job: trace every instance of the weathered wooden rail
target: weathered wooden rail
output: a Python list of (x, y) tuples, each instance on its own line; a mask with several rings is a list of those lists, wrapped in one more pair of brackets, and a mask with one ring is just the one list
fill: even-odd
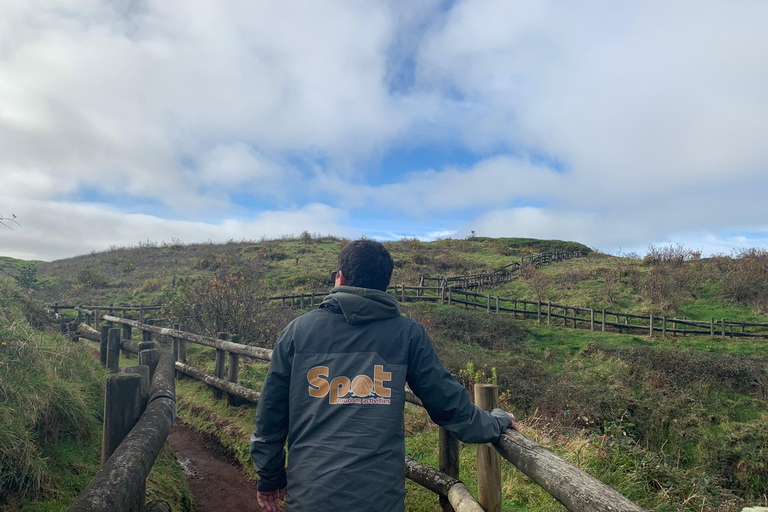
[[(113, 374), (108, 377), (105, 394), (105, 411), (102, 447), (102, 467), (83, 492), (69, 509), (70, 512), (107, 512), (120, 511), (139, 512), (145, 510), (146, 479), (170, 432), (176, 412), (176, 401), (174, 377), (174, 363), (172, 354), (161, 353), (155, 348), (139, 350), (139, 365), (126, 367), (119, 373), (120, 330), (106, 325), (100, 333), (82, 323), (79, 334), (84, 338), (96, 341), (104, 345), (104, 338), (108, 339), (107, 366), (113, 362)], [(127, 347), (132, 340), (124, 340), (123, 344)], [(102, 349), (102, 362), (106, 361)]]
[[(643, 509), (603, 483), (582, 471), (545, 448), (529, 440), (517, 432), (507, 431), (499, 442), (492, 445), (491, 456), (483, 446), (478, 446), (478, 500), (474, 498), (464, 484), (459, 481), (458, 441), (441, 428), (440, 443), (440, 469), (432, 468), (412, 459), (406, 459), (406, 470), (408, 478), (439, 495), (444, 510), (460, 512), (499, 511), (501, 503), (501, 484), (497, 453), (517, 467), (564, 505), (569, 511), (584, 512), (637, 512)], [(173, 355), (167, 354), (161, 357), (174, 361), (176, 371), (200, 381), (220, 392), (234, 405), (233, 396), (257, 405), (260, 393), (238, 384), (239, 357), (243, 356), (262, 361), (271, 361), (272, 350), (227, 341), (224, 333), (217, 338), (198, 335), (179, 329), (170, 329), (110, 315), (103, 315), (100, 319), (110, 324), (140, 330), (144, 340), (156, 336), (168, 336), (172, 339)], [(208, 374), (186, 363), (186, 342), (216, 348), (215, 376)], [(131, 346), (119, 337), (120, 329), (106, 327), (96, 337), (96, 330), (82, 323), (79, 333), (82, 337), (102, 342), (101, 333), (106, 330), (108, 340), (112, 336), (112, 347)], [(495, 406), (498, 393), (495, 387), (477, 385), (475, 398), (478, 405), (487, 409)], [(406, 401), (423, 407), (420, 400), (406, 389)], [(228, 369), (223, 363), (229, 357)]]

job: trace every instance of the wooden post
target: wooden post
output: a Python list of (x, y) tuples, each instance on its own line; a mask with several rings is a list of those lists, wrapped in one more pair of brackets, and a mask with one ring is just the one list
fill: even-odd
[(304, 295), (302, 292), (300, 295), (300, 309), (304, 309)]
[(721, 321), (721, 338), (724, 342), (726, 335), (726, 320), (723, 318)]
[[(173, 337), (171, 341), (172, 341), (172, 352), (174, 361), (178, 361), (179, 347), (179, 339), (175, 337)], [(172, 328), (175, 330), (179, 330), (179, 324), (177, 323), (178, 324), (173, 324)]]
[[(152, 341), (152, 332), (147, 330), (142, 330), (142, 341)], [(154, 320), (152, 319), (147, 319), (145, 323), (148, 325), (152, 325), (154, 324)]]
[[(180, 338), (176, 341), (178, 341), (178, 361), (186, 364), (186, 355), (188, 340)], [(186, 333), (186, 326), (183, 324), (179, 326), (179, 330)], [(182, 376), (181, 372), (176, 372), (176, 378), (181, 380)]]
[(541, 322), (541, 312), (542, 314), (541, 307), (541, 301), (540, 298), (537, 302), (537, 322), (540, 326)]
[(107, 377), (105, 393), (103, 433), (102, 441), (101, 464), (105, 463), (135, 425), (141, 415), (140, 407), (141, 403), (141, 376), (136, 374), (114, 374)]
[(145, 323), (144, 320), (144, 305), (140, 305), (139, 310), (139, 319), (140, 323)]
[[(439, 470), (443, 473), (457, 479), (459, 478), (459, 441), (444, 429), (440, 427), (439, 432)], [(440, 499), (441, 510), (444, 512), (454, 512), (454, 509), (447, 498), (441, 496)]]
[[(214, 376), (220, 379), (224, 379), (224, 374), (226, 358), (226, 350), (216, 348), (216, 354)], [(223, 397), (223, 392), (217, 388), (213, 388), (213, 394), (214, 398), (219, 399)], [(219, 332), (217, 337), (221, 340), (227, 340), (227, 333)]]
[(291, 296), (291, 309), (295, 309), (295, 297), (293, 296)]
[(662, 316), (662, 338), (666, 338), (667, 325), (667, 321), (666, 316)]
[(711, 318), (711, 338), (714, 339), (715, 335), (715, 319), (713, 318)]
[[(229, 353), (228, 370), (228, 381), (237, 385), (239, 374), (239, 355), (231, 352)], [(228, 405), (235, 406), (237, 402), (237, 396), (232, 394), (227, 394)], [(233, 334), (230, 341), (234, 343), (239, 343), (240, 339), (239, 335)]]
[(109, 328), (108, 332), (108, 336), (106, 360), (107, 369), (112, 373), (117, 373), (119, 370), (120, 342), (120, 329), (116, 328)]
[(551, 301), (548, 301), (547, 306), (547, 325), (551, 325)]
[(602, 312), (602, 320), (601, 331), (604, 332), (605, 332), (606, 326), (605, 309), (603, 307)]
[(152, 382), (158, 363), (160, 359), (160, 353), (159, 349), (149, 349), (141, 350), (139, 354), (139, 364), (142, 365), (147, 366), (149, 369), (150, 382)]
[(452, 301), (452, 288), (449, 287), (448, 290), (448, 305), (451, 305)]
[(122, 374), (135, 374), (141, 376), (140, 399), (140, 414), (142, 414), (146, 408), (147, 403), (151, 386), (149, 367), (144, 365), (127, 366), (123, 369)]
[(677, 333), (677, 325), (676, 316), (673, 320), (673, 337), (676, 337)]
[(567, 327), (568, 313), (568, 307), (564, 307), (564, 314), (563, 323), (563, 327)]
[[(478, 501), (486, 512), (501, 512), (501, 479), (500, 456), (493, 447), (486, 445), (477, 445), (477, 470), (478, 492)], [(484, 410), (490, 410), (498, 406), (498, 386), (491, 384), (474, 384), (475, 405)]]
[(590, 308), (590, 330), (593, 331), (595, 330), (595, 321), (594, 309), (592, 308)]
[(495, 298), (495, 308), (496, 314), (498, 314), (500, 310), (499, 309), (499, 298), (497, 295)]
[(95, 331), (100, 329), (101, 321), (100, 313), (99, 309), (95, 309), (93, 310), (94, 318), (94, 327)]
[(649, 325), (650, 323), (649, 332), (649, 337), (652, 338), (653, 338), (653, 314), (651, 313), (649, 313)]
[[(687, 337), (687, 324), (683, 324), (683, 337)], [(684, 316), (684, 320), (687, 320), (687, 316)]]
[(108, 332), (110, 327), (106, 325), (101, 327), (100, 336), (100, 363), (104, 366), (106, 366), (107, 351), (108, 343)]
[(126, 340), (132, 340), (132, 327), (131, 325), (123, 324), (122, 327), (122, 338)]
[(514, 299), (513, 308), (513, 314), (515, 319), (518, 317), (517, 312), (518, 307), (518, 303), (517, 299)]

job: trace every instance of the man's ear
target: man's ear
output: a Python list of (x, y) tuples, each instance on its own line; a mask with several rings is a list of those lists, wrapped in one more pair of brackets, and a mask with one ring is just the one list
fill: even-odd
[(341, 286), (345, 285), (346, 281), (342, 271), (340, 269), (337, 274), (336, 282), (335, 286)]

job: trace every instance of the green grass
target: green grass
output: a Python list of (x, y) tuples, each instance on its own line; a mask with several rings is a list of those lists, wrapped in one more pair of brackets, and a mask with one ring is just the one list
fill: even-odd
[[(84, 489), (99, 469), (100, 463), (104, 384), (107, 373), (98, 363), (86, 342), (74, 343), (63, 338), (52, 329), (34, 327), (46, 317), (9, 280), (0, 280), (0, 426), (0, 511), (64, 511)], [(190, 496), (184, 475), (169, 449), (165, 448), (147, 482), (148, 493), (172, 504), (175, 510), (189, 510)]]

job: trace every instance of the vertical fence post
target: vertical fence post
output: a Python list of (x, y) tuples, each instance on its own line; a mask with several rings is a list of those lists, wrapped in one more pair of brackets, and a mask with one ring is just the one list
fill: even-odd
[[(182, 363), (186, 363), (187, 340), (179, 337), (178, 342), (178, 361)], [(179, 326), (179, 331), (186, 332), (187, 326), (183, 324)], [(182, 372), (176, 372), (176, 378), (180, 380), (182, 377)]]
[[(174, 360), (174, 361), (178, 361), (179, 353), (179, 338), (175, 337), (172, 337), (171, 342), (172, 340), (172, 352)], [(175, 323), (177, 324), (173, 324), (172, 328), (177, 331), (179, 330), (179, 325), (181, 324)]]
[(112, 373), (117, 373), (119, 370), (120, 342), (120, 329), (116, 328), (109, 328), (108, 332), (108, 336), (106, 360), (107, 369)]
[(726, 321), (724, 317), (721, 321), (721, 338), (724, 342), (726, 335)]
[(667, 321), (666, 316), (662, 316), (662, 338), (666, 338), (667, 325)]
[(605, 332), (606, 326), (605, 309), (602, 309), (602, 320), (601, 331), (604, 332)]
[(146, 408), (149, 395), (149, 391), (151, 386), (150, 377), (150, 371), (148, 366), (142, 365), (136, 365), (134, 366), (124, 367), (122, 374), (135, 374), (141, 376), (140, 397), (140, 416)]
[(563, 327), (567, 327), (568, 313), (568, 307), (564, 307), (563, 323)]
[(590, 308), (590, 330), (593, 331), (595, 330), (595, 318), (594, 309)]
[[(501, 512), (501, 478), (500, 457), (494, 448), (486, 445), (477, 445), (477, 470), (478, 492), (478, 502), (486, 512)], [(476, 405), (483, 410), (489, 410), (498, 406), (498, 386), (491, 384), (475, 384), (474, 388)]]
[(140, 323), (144, 323), (144, 306), (143, 304), (139, 306), (139, 319)]
[(540, 299), (538, 300), (537, 301), (537, 322), (540, 326), (541, 322), (541, 317), (542, 309), (541, 307), (542, 303)]
[(103, 433), (102, 441), (101, 464), (105, 463), (130, 431), (134, 427), (140, 416), (141, 376), (136, 374), (114, 374), (107, 377), (105, 393)]
[[(228, 370), (228, 381), (237, 385), (239, 374), (239, 355), (231, 352), (229, 353)], [(237, 404), (237, 395), (227, 394), (228, 405), (233, 406)], [(238, 334), (233, 334), (230, 340), (234, 343), (239, 343), (240, 338)]]
[(139, 351), (139, 364), (149, 367), (149, 373), (150, 383), (153, 379), (154, 375), (158, 363), (160, 358), (160, 353), (159, 349), (147, 349)]
[(448, 290), (448, 305), (451, 305), (452, 301), (452, 288), (449, 287)]
[(101, 317), (99, 309), (95, 309), (93, 310), (94, 320), (94, 327), (97, 331), (98, 330), (100, 329), (101, 321)]
[[(440, 427), (439, 432), (439, 471), (457, 479), (459, 478), (459, 441), (444, 429)], [(454, 512), (454, 509), (447, 498), (441, 496), (440, 499), (441, 510), (444, 512)]]
[[(142, 330), (142, 341), (152, 341), (153, 339), (153, 335), (151, 331), (146, 330)], [(148, 319), (144, 322), (148, 325), (154, 325), (155, 321), (154, 319)]]
[(649, 331), (649, 337), (652, 338), (653, 338), (653, 324), (654, 320), (653, 315), (652, 313), (649, 313), (649, 326), (650, 324)]
[(551, 325), (551, 310), (552, 308), (551, 303), (551, 299), (547, 304), (547, 325)]
[[(216, 348), (215, 370), (214, 374), (216, 378), (223, 379), (224, 375), (226, 353), (224, 350)], [(222, 391), (214, 387), (213, 394), (214, 398), (219, 399), (223, 398), (223, 391)], [(221, 340), (227, 340), (227, 333), (223, 332), (219, 332), (217, 337)]]
[(499, 298), (497, 295), (495, 298), (495, 310), (498, 315), (499, 312)]
[(711, 322), (710, 329), (711, 338), (714, 339), (715, 335), (715, 319), (713, 318), (711, 318)]
[(100, 330), (100, 361), (103, 366), (106, 366), (107, 361), (108, 341), (108, 334), (110, 327), (107, 325), (103, 325)]
[(490, 313), (491, 311), (491, 296), (489, 293), (487, 296), (487, 313)]

